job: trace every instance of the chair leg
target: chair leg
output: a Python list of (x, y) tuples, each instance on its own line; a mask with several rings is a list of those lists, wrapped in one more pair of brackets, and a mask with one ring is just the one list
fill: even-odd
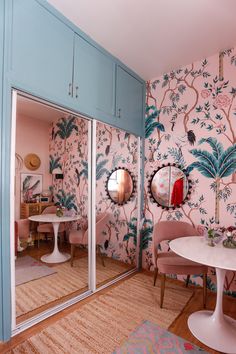
[(70, 262), (72, 268), (73, 266), (73, 261), (75, 250), (75, 245), (73, 244), (71, 244), (71, 261)]
[(207, 274), (205, 274), (207, 273), (203, 274), (203, 307), (206, 308), (207, 291)]
[(166, 276), (165, 274), (161, 274), (161, 286), (160, 301), (160, 308), (164, 307), (163, 306), (164, 294), (165, 288), (165, 284)]
[(97, 250), (97, 251), (101, 259), (102, 265), (105, 267), (104, 257), (103, 256), (99, 245), (96, 246)]
[(188, 287), (190, 279), (190, 275), (187, 275), (186, 284), (186, 289)]
[(154, 281), (153, 285), (155, 286), (158, 273), (158, 268), (154, 268)]

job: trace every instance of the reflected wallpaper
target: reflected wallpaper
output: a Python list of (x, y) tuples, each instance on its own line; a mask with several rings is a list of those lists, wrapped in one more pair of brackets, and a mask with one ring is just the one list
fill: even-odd
[[(97, 140), (96, 145), (97, 149), (96, 162), (96, 208), (98, 213), (107, 211), (110, 215), (110, 219), (104, 232), (103, 252), (108, 256), (126, 263), (135, 264), (136, 249), (137, 237), (136, 239), (137, 221), (137, 198), (135, 192), (133, 197), (127, 204), (120, 206), (113, 203), (107, 196), (105, 187), (108, 175), (115, 167), (123, 167), (128, 168), (137, 182), (137, 138), (120, 130), (98, 122), (97, 127)], [(63, 172), (63, 179), (57, 179), (52, 173), (52, 186), (54, 198), (56, 202), (60, 203), (68, 209), (80, 215), (85, 223), (87, 219), (88, 200), (88, 122), (84, 119), (72, 116), (63, 117), (57, 122), (52, 125), (50, 132), (50, 174), (58, 168)], [(78, 228), (77, 222), (69, 227)]]

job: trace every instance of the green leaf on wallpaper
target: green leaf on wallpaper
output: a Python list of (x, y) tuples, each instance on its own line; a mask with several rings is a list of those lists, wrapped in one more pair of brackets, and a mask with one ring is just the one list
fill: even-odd
[(215, 171), (207, 164), (203, 162), (193, 162), (193, 163), (189, 165), (187, 169), (188, 171), (192, 171), (195, 168), (199, 170), (205, 177), (210, 178), (215, 178)]
[(60, 157), (56, 157), (55, 159), (52, 155), (49, 155), (50, 160), (49, 163), (49, 173), (52, 174), (53, 170), (57, 168), (62, 168), (60, 161)]
[(199, 106), (196, 107), (196, 112), (198, 113), (202, 112), (203, 108), (203, 107), (199, 105)]
[(78, 132), (78, 127), (76, 123), (75, 125), (76, 117), (72, 116), (69, 117), (71, 118), (61, 118), (59, 122), (55, 125), (59, 128), (55, 134), (55, 139), (58, 134), (60, 138), (64, 140), (65, 139), (69, 138), (73, 131), (74, 130)]
[(196, 157), (200, 159), (201, 163), (203, 163), (213, 171), (214, 171), (213, 173), (214, 177), (217, 173), (218, 169), (218, 161), (216, 157), (208, 152), (208, 151), (196, 149), (192, 149), (191, 151), (190, 149), (190, 153)]
[(230, 176), (236, 169), (236, 160), (235, 158), (231, 158), (233, 159), (227, 160), (227, 162), (222, 165), (221, 166), (219, 170), (219, 177), (221, 177), (221, 178)]
[(232, 158), (236, 159), (236, 144), (229, 147), (229, 148), (221, 153), (219, 161), (219, 166), (223, 165), (228, 159), (234, 159)]
[(223, 146), (221, 142), (218, 142), (216, 138), (208, 137), (210, 138), (201, 138), (199, 141), (198, 145), (200, 145), (206, 142), (207, 143), (210, 145), (213, 151), (213, 155), (214, 155), (216, 159), (219, 159), (220, 157), (224, 152)]

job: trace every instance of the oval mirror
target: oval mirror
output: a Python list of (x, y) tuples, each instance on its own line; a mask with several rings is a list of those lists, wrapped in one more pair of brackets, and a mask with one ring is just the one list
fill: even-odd
[(163, 166), (153, 173), (150, 183), (149, 187), (149, 191), (154, 201), (160, 206), (167, 209), (172, 208), (180, 207), (181, 203), (182, 205), (190, 192), (191, 186), (191, 182), (188, 178), (188, 175), (185, 170), (182, 170), (181, 168), (174, 165), (169, 165), (167, 166)]
[(113, 170), (110, 175), (109, 175), (107, 180), (106, 187), (107, 193), (110, 199), (115, 203), (121, 205), (127, 203), (130, 199), (134, 191), (134, 182), (133, 178), (131, 174), (127, 169), (122, 168), (118, 168), (114, 170)]

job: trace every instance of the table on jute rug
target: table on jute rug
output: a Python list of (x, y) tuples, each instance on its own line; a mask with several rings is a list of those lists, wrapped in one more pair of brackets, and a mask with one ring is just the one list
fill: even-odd
[(7, 353), (31, 353), (52, 354), (71, 353), (69, 354), (86, 353), (86, 354), (95, 353), (99, 354), (106, 353), (112, 353), (135, 329), (143, 320), (148, 320), (159, 325), (164, 328), (168, 328), (181, 311), (192, 295), (192, 291), (184, 287), (167, 281), (165, 293), (164, 308), (160, 309), (159, 305), (160, 289), (160, 285), (159, 280), (156, 287), (153, 286), (153, 277), (139, 273), (134, 276), (124, 281), (106, 293), (99, 296), (82, 306), (77, 310), (49, 326), (44, 330), (33, 336)]

